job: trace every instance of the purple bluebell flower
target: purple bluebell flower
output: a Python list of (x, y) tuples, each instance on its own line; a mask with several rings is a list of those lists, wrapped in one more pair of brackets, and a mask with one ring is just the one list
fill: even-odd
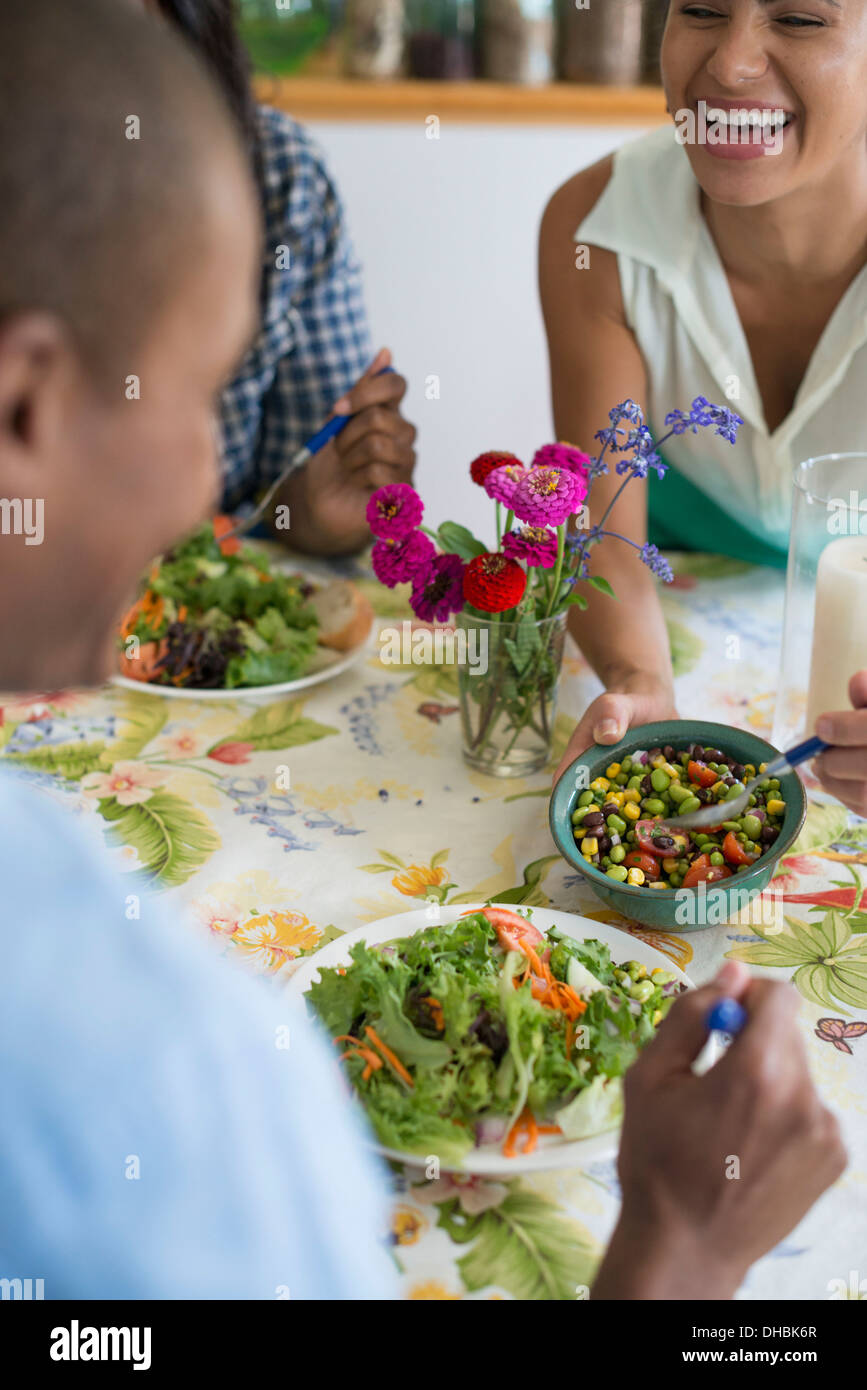
[(673, 582), (674, 575), (669, 562), (661, 555), (657, 546), (649, 543), (641, 547), (639, 553), (641, 561), (650, 569), (654, 576), (668, 583)]

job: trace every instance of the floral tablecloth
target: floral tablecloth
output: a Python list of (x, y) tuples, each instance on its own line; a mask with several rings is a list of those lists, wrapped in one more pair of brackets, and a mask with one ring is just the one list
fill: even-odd
[[(431, 899), (452, 905), (509, 894), (508, 901), (583, 913), (649, 940), (701, 983), (729, 956), (794, 983), (803, 996), (802, 1020), (816, 1081), (842, 1122), (851, 1160), (846, 1175), (784, 1243), (752, 1270), (740, 1298), (867, 1298), (867, 823), (814, 796), (803, 833), (773, 884), (786, 898), (786, 930), (765, 937), (741, 922), (683, 934), (652, 933), (604, 909), (552, 847), (546, 819), (550, 771), (523, 781), (499, 781), (474, 773), (462, 762), (454, 667), (382, 665), (374, 645), (368, 658), (330, 682), (274, 704), (182, 702), (115, 688), (89, 694), (49, 694), (5, 702), (0, 717), (0, 755), (83, 819), (128, 876), (126, 915), (146, 928), (148, 896), (154, 892), (224, 955), (227, 969), (250, 969), (278, 989), (304, 957), (340, 932)], [(616, 1217), (619, 1198), (614, 1156), (586, 1168), (499, 1180), (427, 1178), (421, 1170), (391, 1170), (394, 1198), (389, 1240), (409, 1298), (583, 1298)], [(664, 600), (676, 670), (680, 713), (737, 724), (768, 735), (773, 712), (783, 588), (781, 575), (708, 556), (683, 556)], [(556, 732), (558, 757), (577, 715), (600, 687), (579, 654), (569, 645)], [(386, 621), (410, 617), (403, 593), (381, 590), (359, 566), (354, 571)]]

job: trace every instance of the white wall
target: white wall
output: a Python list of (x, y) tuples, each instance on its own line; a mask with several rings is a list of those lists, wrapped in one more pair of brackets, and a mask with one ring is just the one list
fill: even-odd
[[(468, 462), (487, 447), (509, 449), (523, 457), (552, 437), (545, 344), (536, 291), (536, 241), (539, 218), (549, 196), (569, 175), (602, 157), (640, 130), (592, 127), (442, 126), (440, 140), (428, 140), (422, 124), (315, 122), (310, 126), (325, 151), (347, 205), (350, 227), (364, 263), (371, 322), (376, 343), (393, 348), (396, 365), (410, 380), (406, 412), (419, 428), (417, 483), (427, 504), (427, 521), (436, 524), (447, 517), (463, 521), (492, 543), (493, 506), (469, 481)], [(425, 399), (425, 378), (440, 377), (440, 400)]]

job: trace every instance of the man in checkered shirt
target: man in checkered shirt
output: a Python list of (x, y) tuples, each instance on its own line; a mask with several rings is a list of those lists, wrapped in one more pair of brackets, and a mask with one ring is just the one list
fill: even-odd
[(334, 411), (354, 417), (344, 430), (283, 486), (274, 503), (290, 507), (291, 530), (276, 532), (296, 549), (323, 554), (351, 553), (370, 539), (364, 512), (371, 491), (386, 483), (412, 480), (415, 428), (399, 414), (407, 383), (396, 373), (379, 374), (392, 361), (387, 349), (372, 355), (363, 297), (360, 266), (348, 236), (340, 197), (318, 149), (304, 129), (281, 111), (256, 107), (258, 174), (264, 217), (261, 329), (221, 400), (223, 509), (232, 512), (255, 500)]

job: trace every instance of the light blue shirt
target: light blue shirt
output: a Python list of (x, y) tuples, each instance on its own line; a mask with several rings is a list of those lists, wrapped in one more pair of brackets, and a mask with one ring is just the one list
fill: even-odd
[(121, 879), (72, 815), (13, 776), (0, 777), (0, 1278), (43, 1279), (45, 1298), (367, 1299), (395, 1297), (382, 1174), (366, 1146), (331, 1058), (299, 1008), (221, 960), (182, 921), (172, 920), (155, 896), (142, 896), (140, 920), (126, 917), (130, 880)]

